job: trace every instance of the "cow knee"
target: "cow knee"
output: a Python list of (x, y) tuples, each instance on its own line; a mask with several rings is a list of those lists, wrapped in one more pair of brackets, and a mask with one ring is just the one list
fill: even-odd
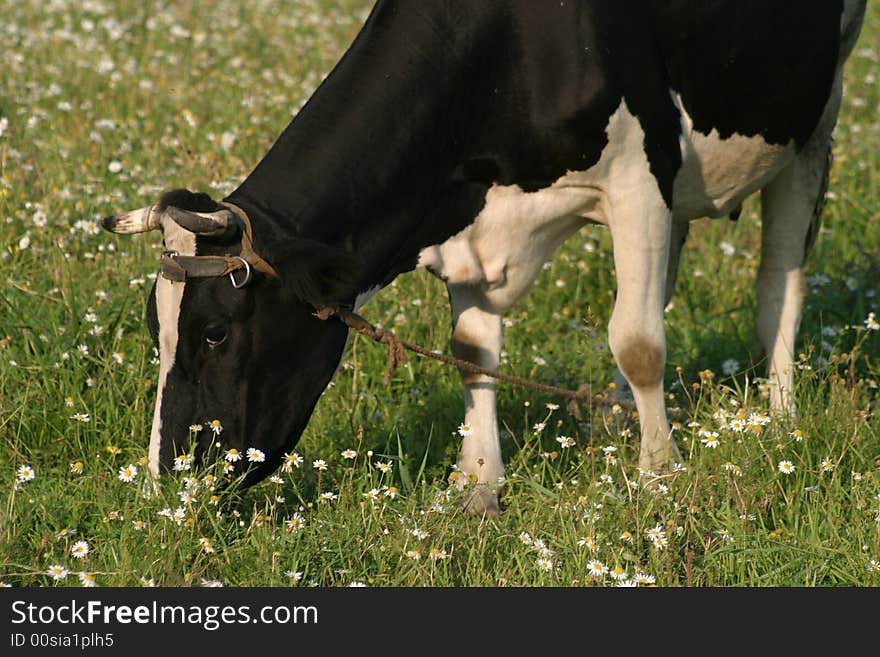
[(644, 388), (658, 385), (662, 383), (665, 361), (665, 348), (661, 341), (642, 335), (631, 335), (617, 340), (612, 339), (610, 343), (611, 349), (620, 370), (633, 388)]

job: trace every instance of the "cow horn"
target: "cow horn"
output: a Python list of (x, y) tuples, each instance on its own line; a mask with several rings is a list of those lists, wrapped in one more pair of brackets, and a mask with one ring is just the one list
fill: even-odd
[(222, 236), (235, 227), (234, 215), (230, 210), (224, 209), (213, 212), (196, 212), (181, 209), (170, 205), (166, 210), (167, 215), (180, 226), (196, 234), (205, 236), (216, 237)]
[(153, 205), (112, 216), (105, 217), (102, 221), (103, 227), (108, 231), (120, 234), (127, 234), (142, 233), (161, 228), (161, 218), (162, 214), (154, 204)]

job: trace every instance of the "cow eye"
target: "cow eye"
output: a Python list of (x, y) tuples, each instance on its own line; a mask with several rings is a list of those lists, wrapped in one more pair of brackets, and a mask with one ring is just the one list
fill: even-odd
[(224, 342), (227, 336), (226, 326), (216, 323), (212, 323), (205, 326), (203, 333), (206, 342), (210, 348), (214, 348)]

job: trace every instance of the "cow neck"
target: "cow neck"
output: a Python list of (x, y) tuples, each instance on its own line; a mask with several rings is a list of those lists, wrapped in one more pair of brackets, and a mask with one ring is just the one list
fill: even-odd
[[(271, 226), (254, 225), (259, 237), (274, 232), (273, 239), (305, 238), (341, 247), (356, 254), (365, 267), (361, 287), (386, 284), (399, 273), (415, 267), (420, 249), (443, 241), (472, 222), (485, 202), (486, 181), (456, 180), (456, 169), (471, 156), (472, 137), (463, 130), (475, 130), (473, 114), (480, 115), (480, 107), (463, 107), (449, 101), (455, 89), (467, 88), (471, 64), (466, 55), (474, 48), (461, 42), (478, 40), (473, 31), (492, 32), (487, 20), (468, 19), (469, 33), (449, 24), (447, 18), (425, 16), (421, 3), (404, 3), (398, 7), (379, 2), (350, 49), (241, 185), (225, 200), (249, 209), (253, 221)], [(271, 253), (263, 247), (263, 252), (271, 262)]]

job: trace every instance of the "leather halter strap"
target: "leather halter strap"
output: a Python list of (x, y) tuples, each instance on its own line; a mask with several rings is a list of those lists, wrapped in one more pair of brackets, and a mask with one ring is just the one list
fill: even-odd
[(218, 256), (208, 255), (181, 255), (175, 251), (163, 251), (160, 261), (162, 276), (168, 280), (181, 282), (190, 278), (221, 277), (242, 269), (247, 269), (246, 280), (238, 286), (233, 277), (233, 284), (237, 287), (244, 286), (249, 279), (251, 268), (276, 279), (280, 277), (275, 269), (254, 250), (252, 225), (246, 213), (239, 207), (223, 200), (219, 203), (235, 214), (241, 221), (244, 229), (241, 240), (240, 255), (223, 254)]

